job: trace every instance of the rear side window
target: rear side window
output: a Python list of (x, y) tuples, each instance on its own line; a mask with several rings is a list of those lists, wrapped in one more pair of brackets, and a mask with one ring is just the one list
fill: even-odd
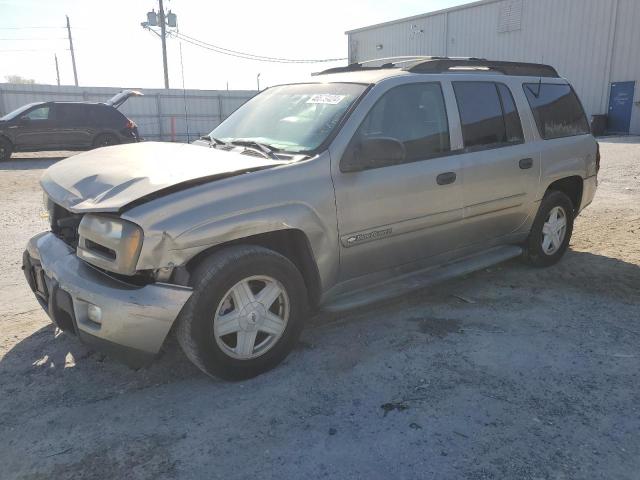
[(405, 145), (406, 152), (406, 161), (409, 162), (427, 159), (450, 152), (450, 144), (448, 123), (445, 104), (441, 88), (439, 83), (415, 83), (396, 87), (390, 90), (381, 97), (368, 114), (361, 125), (356, 135), (359, 139), (384, 137), (396, 139)]
[(530, 105), (540, 134), (543, 139), (552, 139), (591, 133), (586, 115), (578, 98), (570, 85), (564, 84), (527, 83), (523, 85), (524, 91)]
[(524, 141), (523, 131), (519, 115), (512, 95), (508, 87), (503, 84), (497, 84), (498, 91), (501, 99), (505, 124), (506, 136), (506, 143), (519, 143)]
[(87, 106), (80, 104), (56, 104), (55, 108), (56, 114), (56, 119), (65, 125), (80, 126), (86, 124), (86, 118)]
[(453, 82), (454, 89), (460, 115), (463, 138), (465, 148), (474, 149), (492, 148), (520, 143), (524, 141), (523, 133), (520, 118), (511, 93), (506, 85), (492, 82)]

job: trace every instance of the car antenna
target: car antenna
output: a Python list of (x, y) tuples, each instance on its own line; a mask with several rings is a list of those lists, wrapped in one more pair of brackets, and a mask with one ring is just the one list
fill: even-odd
[(534, 92), (534, 91), (529, 84), (526, 85), (527, 89), (533, 94), (535, 98), (539, 98), (541, 91), (542, 81), (542, 77), (539, 77), (538, 87), (537, 92)]
[(542, 77), (540, 77), (539, 80), (538, 85), (538, 89), (536, 94), (535, 95), (536, 98), (539, 98), (541, 91), (542, 81)]

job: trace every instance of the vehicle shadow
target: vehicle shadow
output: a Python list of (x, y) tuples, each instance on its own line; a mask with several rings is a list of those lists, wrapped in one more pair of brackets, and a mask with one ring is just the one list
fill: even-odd
[(45, 169), (57, 162), (68, 157), (62, 156), (54, 156), (50, 157), (46, 157), (34, 159), (32, 158), (26, 158), (22, 159), (12, 158), (12, 160), (0, 162), (0, 171), (5, 171), (32, 170)]
[(603, 136), (595, 138), (600, 142), (605, 143), (628, 144), (636, 144), (640, 143), (640, 136), (629, 135), (625, 136), (620, 136), (614, 135), (616, 136)]
[[(41, 376), (59, 378), (71, 374), (102, 385), (111, 378), (115, 383), (134, 382), (141, 388), (146, 384), (166, 383), (176, 379), (196, 375), (197, 371), (181, 352), (173, 336), (169, 337), (153, 363), (138, 369), (133, 369), (82, 343), (73, 335), (61, 332), (52, 324), (48, 324), (20, 342), (9, 351), (0, 362), (0, 380), (4, 375), (26, 377), (35, 380)], [(39, 312), (44, 316), (45, 312)]]
[[(446, 305), (454, 317), (456, 309), (465, 307), (458, 294), (473, 296), (500, 290), (511, 291), (514, 299), (522, 299), (524, 294), (528, 303), (519, 303), (519, 308), (527, 308), (531, 305), (548, 302), (547, 294), (551, 289), (563, 297), (585, 295), (601, 304), (606, 303), (618, 309), (633, 309), (640, 305), (640, 265), (593, 253), (569, 251), (561, 263), (551, 268), (538, 269), (527, 266), (515, 260), (456, 279), (389, 301), (338, 314), (321, 312), (310, 318), (294, 362), (286, 362), (280, 369), (295, 369), (297, 363), (304, 360), (308, 344), (313, 344), (313, 355), (321, 355), (323, 344), (331, 338), (330, 332), (369, 321), (374, 318), (379, 322), (406, 308), (428, 310), (433, 304)], [(140, 390), (159, 384), (168, 384), (193, 378), (206, 382), (211, 381), (187, 360), (181, 351), (173, 335), (169, 336), (158, 358), (149, 366), (134, 370), (80, 343), (75, 337), (57, 332), (53, 325), (47, 325), (17, 343), (0, 361), (0, 383), (11, 391), (48, 380), (45, 388), (55, 390), (56, 382), (64, 382), (73, 396), (82, 395), (85, 401), (93, 401), (115, 395), (126, 385), (126, 390)], [(628, 315), (620, 318), (611, 318), (611, 322), (627, 323), (626, 328), (640, 335), (640, 327), (634, 324), (639, 320)], [(484, 301), (480, 298), (475, 306), (482, 307)], [(278, 378), (287, 378), (287, 372), (283, 372)], [(391, 328), (390, 336), (395, 325), (386, 325)]]

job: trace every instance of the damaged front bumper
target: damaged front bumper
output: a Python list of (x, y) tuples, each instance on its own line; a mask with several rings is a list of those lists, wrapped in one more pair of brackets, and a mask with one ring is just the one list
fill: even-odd
[(23, 268), (27, 281), (37, 298), (52, 320), (62, 330), (75, 334), (84, 342), (133, 366), (140, 366), (148, 362), (157, 354), (180, 311), (191, 295), (192, 288), (159, 283), (142, 286), (131, 285), (118, 280), (80, 260), (72, 248), (50, 232), (44, 232), (30, 239), (23, 257)]

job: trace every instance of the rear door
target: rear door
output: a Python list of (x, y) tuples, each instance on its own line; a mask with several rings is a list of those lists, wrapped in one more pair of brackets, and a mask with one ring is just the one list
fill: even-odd
[[(337, 169), (333, 171), (340, 241), (340, 276), (343, 280), (407, 264), (455, 249), (459, 238), (462, 215), (462, 193), (460, 173), (460, 156), (451, 155), (448, 119), (440, 81), (404, 84), (390, 88), (377, 99), (364, 118), (341, 158), (342, 163), (368, 139), (396, 139), (404, 145), (406, 153), (403, 163), (390, 159), (387, 165), (378, 163), (376, 167), (347, 172)], [(361, 158), (362, 165), (367, 165), (367, 158)]]
[(535, 199), (540, 173), (540, 155), (531, 143), (525, 143), (520, 116), (511, 90), (505, 83), (489, 81), (452, 81), (458, 110), (463, 140), (463, 152), (460, 156), (465, 182), (463, 194), (465, 233), (462, 239), (463, 246), (478, 244), (504, 236), (517, 230), (526, 220), (530, 212), (530, 206)]
[(80, 103), (57, 103), (54, 108), (55, 112), (55, 116), (54, 129), (60, 144), (64, 145), (67, 148), (81, 148), (90, 145), (91, 141), (91, 132), (88, 123), (88, 111), (89, 105)]

